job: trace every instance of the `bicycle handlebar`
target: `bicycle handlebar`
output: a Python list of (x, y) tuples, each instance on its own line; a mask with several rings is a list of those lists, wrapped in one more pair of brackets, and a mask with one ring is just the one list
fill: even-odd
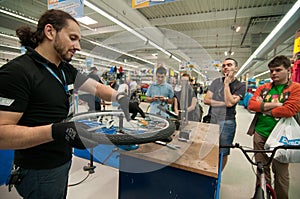
[(250, 163), (257, 166), (260, 163), (258, 162), (253, 162), (248, 153), (271, 153), (271, 155), (267, 163), (263, 163), (262, 162), (263, 166), (269, 166), (272, 161), (277, 150), (282, 149), (286, 149), (284, 150), (291, 149), (299, 149), (300, 151), (300, 147), (298, 144), (297, 146), (293, 145), (283, 145), (275, 147), (274, 148), (273, 150), (261, 150), (245, 149), (241, 146), (240, 145), (239, 143), (236, 143), (232, 145), (221, 145), (218, 147), (223, 148), (237, 148), (241, 150), (247, 159)]

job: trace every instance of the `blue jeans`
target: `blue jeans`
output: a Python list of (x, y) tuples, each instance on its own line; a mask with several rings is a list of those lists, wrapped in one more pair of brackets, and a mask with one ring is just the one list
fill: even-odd
[[(234, 120), (227, 120), (219, 122), (220, 128), (220, 134), (219, 141), (219, 145), (231, 145), (233, 141), (236, 131), (236, 121)], [(228, 148), (220, 148), (219, 151), (220, 153), (223, 152), (223, 156), (226, 156), (230, 154), (230, 149)]]
[(20, 168), (20, 172), (22, 177), (21, 183), (15, 186), (16, 190), (18, 191), (19, 195), (26, 199), (65, 199), (67, 194), (67, 186), (69, 174), (69, 170), (71, 165), (71, 160), (63, 165), (52, 169), (37, 170)]

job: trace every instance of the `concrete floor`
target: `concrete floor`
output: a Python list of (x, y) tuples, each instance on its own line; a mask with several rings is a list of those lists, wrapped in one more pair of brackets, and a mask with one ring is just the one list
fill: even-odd
[[(220, 194), (220, 199), (250, 199), (253, 195), (255, 180), (255, 174), (252, 167), (241, 152), (237, 150), (232, 150), (227, 165), (222, 174)], [(68, 194), (68, 199), (93, 199), (97, 198), (106, 199), (118, 199), (118, 169), (96, 163), (95, 173), (89, 176), (86, 181), (77, 186), (69, 187)], [(247, 110), (240, 106), (237, 107), (237, 133), (234, 141), (244, 146), (252, 146), (252, 137), (246, 135), (246, 132), (253, 116)], [(290, 185), (290, 199), (300, 199), (300, 177), (299, 172), (300, 168), (300, 164), (290, 164), (290, 174), (291, 178)], [(89, 163), (89, 161), (85, 159), (74, 157), (72, 167), (70, 173), (69, 185), (78, 182), (88, 174), (81, 169)], [(6, 186), (0, 186), (0, 199), (15, 199), (20, 198), (14, 188), (12, 192), (8, 192)], [(142, 104), (141, 107), (145, 110), (148, 104)], [(204, 105), (204, 111), (207, 112), (207, 107)]]

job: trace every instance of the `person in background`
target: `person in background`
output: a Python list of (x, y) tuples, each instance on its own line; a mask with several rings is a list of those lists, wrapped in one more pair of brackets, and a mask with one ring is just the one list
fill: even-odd
[[(249, 102), (248, 109), (256, 112), (257, 121), (251, 123), (250, 129), (254, 129), (254, 132), (249, 132), (250, 136), (254, 134), (253, 140), (254, 150), (264, 150), (264, 146), (269, 136), (279, 120), (277, 118), (287, 117), (291, 117), (300, 111), (300, 84), (291, 81), (291, 63), (288, 57), (280, 55), (270, 61), (268, 65), (270, 73), (270, 78), (272, 79), (272, 83), (266, 83), (263, 85), (258, 87)], [(272, 162), (272, 170), (274, 174), (275, 182), (275, 191), (278, 199), (288, 199), (289, 185), (289, 163), (282, 163), (274, 159)], [(269, 158), (265, 153), (256, 153), (255, 158), (256, 162), (267, 162)], [(271, 184), (270, 166), (265, 167), (265, 175), (267, 183)]]
[[(181, 81), (187, 81), (188, 85), (188, 89), (186, 93), (187, 94), (187, 98), (185, 98), (189, 101), (187, 103), (188, 105), (187, 109), (188, 113), (188, 120), (191, 121), (196, 121), (198, 122), (200, 118), (200, 110), (198, 106), (199, 106), (196, 95), (195, 96), (194, 90), (190, 84), (191, 80), (190, 75), (186, 73), (183, 73), (181, 77)], [(179, 110), (184, 107), (181, 107), (180, 105), (180, 101), (182, 92), (181, 88), (180, 90), (174, 91), (175, 96), (174, 99), (174, 112), (178, 115), (180, 114)]]
[[(204, 99), (204, 104), (211, 106), (211, 118), (210, 123), (219, 124), (220, 130), (219, 145), (228, 145), (232, 144), (235, 135), (236, 129), (236, 117), (235, 119), (236, 111), (236, 104), (245, 96), (246, 87), (244, 83), (242, 83), (235, 78), (235, 74), (238, 69), (238, 65), (237, 61), (231, 58), (226, 58), (223, 62), (221, 71), (224, 77), (215, 79), (208, 88), (208, 90)], [(219, 148), (220, 155), (223, 154), (223, 159), (222, 170), (224, 169), (228, 159), (228, 155), (230, 154), (230, 150), (226, 148)]]
[(0, 91), (0, 149), (15, 149), (14, 163), (18, 170), (18, 182), (14, 185), (21, 197), (28, 199), (34, 199), (43, 198), (47, 199), (60, 198), (66, 198), (68, 179), (73, 147), (81, 149), (95, 147), (98, 143), (91, 139), (91, 134), (88, 130), (88, 126), (78, 122), (66, 122), (64, 121), (74, 113), (74, 104), (72, 98), (73, 89), (88, 92), (108, 101), (118, 101), (123, 109), (126, 119), (130, 121), (130, 115), (128, 109), (129, 100), (127, 96), (82, 74), (69, 63), (76, 52), (80, 50), (80, 27), (77, 21), (70, 15), (64, 11), (51, 9), (45, 12), (39, 19), (36, 31), (32, 31), (29, 26), (20, 27), (16, 32), (22, 45), (26, 47), (27, 52), (4, 65), (0, 69), (0, 84), (6, 86), (1, 86)]
[(150, 113), (153, 114), (157, 114), (167, 118), (169, 117), (169, 115), (158, 108), (159, 105), (161, 105), (165, 108), (168, 109), (168, 104), (172, 104), (173, 102), (174, 93), (171, 85), (165, 82), (167, 70), (162, 66), (161, 66), (157, 68), (156, 73), (156, 82), (151, 84), (147, 90), (146, 95), (146, 101), (150, 103)]
[(126, 83), (124, 79), (120, 79), (119, 81), (119, 85), (117, 91), (120, 92), (126, 93), (126, 95), (129, 95), (129, 87), (127, 83)]
[[(98, 97), (91, 94), (82, 94), (81, 96), (80, 94), (80, 99), (87, 102), (89, 107), (88, 111), (100, 111), (101, 109), (101, 99)], [(104, 84), (103, 83), (100, 78), (97, 74), (98, 69), (95, 67), (91, 67), (90, 70), (90, 74), (89, 72), (88, 77), (93, 79), (102, 84)]]
[(130, 92), (129, 93), (131, 94), (135, 92), (138, 88), (138, 85), (136, 81), (132, 80), (129, 82), (129, 90)]
[[(125, 83), (124, 79), (120, 79), (119, 82), (118, 87), (117, 85), (117, 90), (119, 93), (123, 93), (127, 95), (125, 96), (130, 96), (128, 95), (129, 93), (129, 89), (128, 84)], [(112, 105), (113, 107), (117, 107), (117, 109), (121, 108), (119, 103), (117, 102), (113, 102)]]
[(140, 103), (139, 95), (137, 90), (136, 90), (132, 92), (131, 91), (131, 95), (129, 103), (129, 112), (132, 113), (131, 118), (133, 121), (137, 115), (137, 113), (139, 113), (143, 119), (144, 118), (146, 117), (146, 116), (144, 112), (139, 105)]
[(112, 79), (109, 83), (110, 87), (114, 89), (114, 90), (118, 90), (119, 85), (118, 84), (116, 80), (114, 79)]

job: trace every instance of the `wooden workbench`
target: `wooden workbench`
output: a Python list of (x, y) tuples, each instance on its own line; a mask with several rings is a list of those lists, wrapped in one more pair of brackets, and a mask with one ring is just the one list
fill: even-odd
[[(209, 198), (213, 198), (216, 186), (218, 175), (218, 171), (219, 149), (218, 145), (219, 141), (219, 126), (212, 124), (193, 122), (189, 122), (183, 130), (190, 130), (190, 141), (184, 142), (178, 140), (179, 131), (176, 131), (170, 144), (181, 147), (175, 150), (168, 147), (152, 143), (141, 145), (139, 149), (132, 151), (121, 152), (120, 161), (119, 198), (123, 199), (136, 198), (145, 198), (145, 195), (150, 195), (146, 198), (173, 198), (175, 193), (182, 198), (196, 198), (193, 196), (200, 194)], [(165, 194), (163, 190), (167, 191)]]

